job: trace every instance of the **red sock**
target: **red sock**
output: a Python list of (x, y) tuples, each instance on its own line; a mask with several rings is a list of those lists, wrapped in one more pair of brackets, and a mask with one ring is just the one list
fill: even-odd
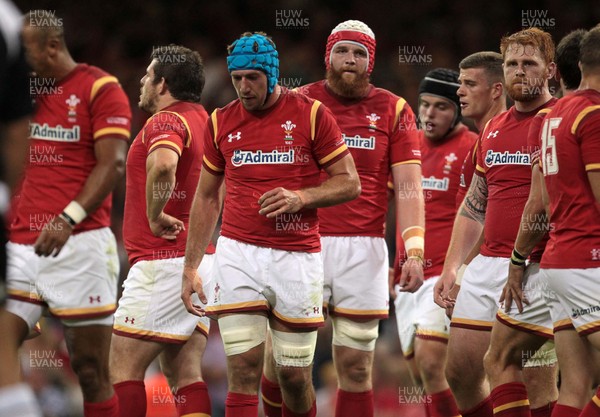
[(373, 391), (371, 390), (363, 392), (349, 392), (339, 389), (338, 388), (336, 398), (335, 417), (357, 416), (366, 417), (373, 417), (374, 413), (374, 404)]
[(206, 415), (210, 417), (212, 411), (211, 408), (211, 403), (206, 384), (203, 382), (196, 382), (178, 389), (175, 396), (175, 402), (178, 416), (181, 417), (192, 415)]
[(472, 408), (461, 412), (462, 417), (493, 417), (493, 410), (492, 399), (489, 395), (488, 397), (478, 404)]
[(263, 402), (263, 408), (265, 417), (282, 417), (282, 396), (281, 392), (280, 387), (277, 383), (273, 382), (266, 378), (263, 373), (261, 381), (261, 394)]
[(498, 385), (492, 392), (490, 396), (493, 402), (493, 413), (494, 417), (498, 416), (509, 417), (531, 417), (529, 402), (525, 385), (523, 383), (515, 382)]
[[(295, 413), (287, 408), (286, 404), (282, 402), (282, 417), (316, 417), (316, 402), (313, 402), (311, 409), (308, 412), (304, 413)], [(360, 415), (358, 414), (351, 414), (354, 415)]]
[(143, 381), (124, 381), (113, 385), (115, 391), (118, 398), (120, 412), (120, 416), (125, 417), (145, 417), (147, 407), (145, 386)]
[(531, 409), (531, 416), (534, 417), (551, 417), (554, 408), (556, 404), (556, 401), (554, 401), (549, 403), (544, 406), (535, 409)]
[(450, 389), (429, 395), (430, 400), (426, 404), (427, 412), (428, 416), (435, 417), (457, 417), (461, 415), (453, 395)]
[(228, 392), (225, 403), (226, 407), (225, 417), (256, 417), (258, 414), (258, 395), (252, 395)]
[(555, 404), (551, 416), (554, 417), (579, 417), (581, 410), (573, 407), (560, 404)]
[(580, 417), (600, 417), (600, 388), (598, 388), (597, 392), (592, 398), (590, 402), (585, 406), (580, 415)]
[(105, 401), (101, 402), (94, 403), (88, 402), (84, 402), (84, 417), (120, 417), (119, 403), (119, 399), (116, 392), (111, 398)]

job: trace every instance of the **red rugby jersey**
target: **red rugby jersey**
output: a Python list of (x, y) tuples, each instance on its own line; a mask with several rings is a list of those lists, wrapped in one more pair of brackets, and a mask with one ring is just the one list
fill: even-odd
[(552, 107), (548, 107), (540, 110), (536, 115), (531, 123), (528, 135), (527, 141), (528, 151), (531, 156), (531, 162), (532, 166), (538, 164), (541, 166), (539, 157), (540, 151), (540, 137), (543, 124), (545, 116), (551, 111)]
[[(57, 83), (52, 83), (47, 79), (43, 82), (35, 81), (32, 92), (37, 93), (35, 114), (30, 123), (30, 148), (23, 182), (15, 202), (14, 217), (11, 226), (10, 241), (22, 244), (33, 244), (46, 223), (61, 212), (79, 193), (96, 163), (94, 148), (95, 141), (106, 138), (129, 139), (131, 114), (128, 100), (116, 78), (96, 67), (79, 63), (69, 74)], [(110, 193), (95, 212), (90, 213), (86, 219), (76, 226), (73, 233), (109, 226), (112, 197)]]
[(600, 170), (600, 92), (587, 89), (562, 98), (545, 118), (541, 136), (541, 161), (550, 200), (551, 220), (550, 239), (546, 247), (541, 264), (541, 268), (568, 268), (579, 269), (600, 267), (600, 207), (595, 198), (588, 179), (587, 172)]
[(466, 155), (462, 165), (458, 190), (456, 196), (456, 207), (459, 208), (463, 201), (470, 187), (474, 173), (476, 169), (477, 159), (477, 150), (481, 140), (481, 136), (477, 136), (477, 138), (474, 142), (471, 148)]
[[(543, 108), (551, 107), (557, 100), (553, 98), (535, 110), (528, 112), (519, 112), (513, 107), (507, 111), (491, 119), (481, 134), (481, 142), (477, 154), (477, 164), (475, 174), (486, 177), (488, 189), (487, 209), (484, 228), (484, 241), (480, 253), (485, 256), (510, 258), (519, 227), (522, 213), (529, 194), (531, 178), (531, 158), (527, 144), (527, 139), (531, 123), (538, 112)], [(543, 250), (543, 246), (538, 246), (531, 254), (532, 261), (539, 259)]]
[[(411, 133), (415, 131), (415, 115), (405, 100), (385, 90), (371, 86), (369, 93), (364, 99), (358, 101), (345, 99), (334, 94), (326, 85), (324, 80), (300, 88), (299, 91), (325, 104), (335, 116), (349, 150), (353, 157), (361, 182), (361, 195), (357, 198), (341, 205), (319, 209), (319, 230), (322, 235), (347, 236), (368, 236), (383, 237), (387, 207), (387, 182), (392, 166), (409, 163), (420, 163), (420, 153), (418, 140)], [(321, 181), (326, 180), (327, 176), (323, 171)]]
[[(435, 143), (425, 138), (422, 129), (415, 133), (419, 140), (422, 156), (422, 185), (425, 203), (425, 232), (424, 279), (435, 277), (441, 274), (452, 231), (457, 209), (456, 202), (462, 164), (477, 138), (476, 134), (470, 131), (464, 126), (440, 143)], [(405, 260), (406, 255), (400, 229), (396, 232), (397, 253)], [(400, 274), (399, 261), (395, 262), (396, 275)]]
[[(163, 109), (152, 116), (134, 139), (127, 158), (127, 182), (123, 231), (124, 242), (128, 253), (130, 265), (141, 260), (151, 260), (175, 258), (184, 256), (191, 205), (194, 197), (202, 165), (203, 145), (203, 138), (208, 116), (202, 105), (188, 102), (177, 102)], [(175, 176), (175, 185), (170, 198), (163, 211), (183, 222), (187, 230), (181, 232), (175, 240), (167, 240), (154, 236), (150, 230), (146, 213), (146, 181), (147, 177), (146, 166), (147, 155), (159, 148), (168, 148), (180, 155)], [(165, 186), (157, 185), (152, 191), (160, 199), (169, 193)], [(214, 248), (211, 243), (205, 253), (214, 253)]]
[[(542, 127), (545, 117), (551, 110), (553, 106), (551, 107), (543, 108), (535, 115), (530, 125), (527, 141), (527, 149), (530, 155), (531, 164), (533, 169), (535, 165), (540, 163), (539, 157), (540, 149), (539, 144)], [(536, 247), (540, 249), (530, 256), (530, 261), (539, 263), (541, 261), (543, 250), (544, 250), (549, 239), (549, 233), (545, 233), (545, 234)], [(545, 226), (532, 225), (531, 227), (537, 228), (538, 227), (544, 227), (545, 231), (549, 226), (543, 225)]]
[(271, 219), (259, 214), (258, 200), (263, 193), (278, 187), (294, 190), (318, 186), (320, 169), (336, 162), (349, 153), (332, 113), (324, 105), (301, 94), (284, 89), (281, 96), (272, 107), (257, 113), (251, 113), (245, 110), (238, 99), (212, 113), (205, 136), (205, 150), (203, 168), (216, 175), (225, 173), (226, 194), (225, 198), (221, 234), (229, 238), (255, 245), (290, 251), (319, 252), (320, 246), (317, 209), (305, 209), (293, 214), (284, 214)]
[(457, 210), (456, 201), (460, 180), (461, 164), (478, 137), (465, 126), (456, 132), (442, 143), (436, 144), (425, 138), (423, 132), (419, 131), (422, 155), (422, 184), (425, 200), (425, 230), (424, 275), (425, 279), (441, 275), (442, 270), (452, 231)]

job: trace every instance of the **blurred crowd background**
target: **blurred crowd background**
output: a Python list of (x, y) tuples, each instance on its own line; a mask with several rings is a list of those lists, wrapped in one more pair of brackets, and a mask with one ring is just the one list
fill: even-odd
[[(68, 46), (75, 60), (99, 66), (119, 79), (130, 100), (133, 112), (132, 137), (136, 135), (148, 116), (137, 108), (140, 86), (139, 80), (144, 75), (152, 49), (172, 43), (180, 44), (199, 51), (205, 62), (206, 84), (202, 101), (208, 113), (236, 98), (226, 67), (226, 46), (246, 31), (263, 31), (272, 36), (280, 53), (280, 84), (291, 88), (321, 79), (325, 73), (323, 61), (326, 38), (334, 26), (347, 19), (359, 19), (368, 24), (376, 34), (377, 46), (372, 83), (405, 98), (417, 112), (417, 85), (426, 72), (436, 67), (457, 68), (461, 59), (471, 53), (483, 50), (498, 51), (501, 36), (535, 25), (551, 33), (556, 43), (567, 33), (578, 28), (590, 28), (600, 22), (600, 3), (596, 0), (504, 2), (425, 0), (407, 2), (386, 0), (378, 1), (257, 0), (253, 1), (147, 0), (140, 2), (117, 1), (17, 0), (16, 5), (24, 12), (33, 9), (48, 9), (63, 18)], [(69, 365), (60, 323), (48, 318), (43, 323), (42, 335), (26, 343), (22, 350), (23, 372), (35, 391), (48, 417), (74, 417), (83, 415), (81, 394)], [(374, 377), (376, 412), (377, 417), (397, 416), (420, 417), (425, 415), (421, 403), (428, 400), (421, 390), (412, 385), (399, 346), (393, 311), (389, 320), (382, 323), (375, 359)], [(315, 383), (318, 389), (319, 417), (331, 417), (336, 385), (330, 351), (331, 329), (329, 323), (320, 333), (315, 363)], [(212, 397), (213, 417), (223, 416), (226, 387), (225, 359), (216, 323), (211, 330), (203, 371)], [(147, 373), (148, 417), (176, 416), (170, 391), (155, 366)], [(113, 230), (120, 239), (125, 181), (114, 193)], [(127, 257), (121, 246), (122, 278), (127, 274)]]

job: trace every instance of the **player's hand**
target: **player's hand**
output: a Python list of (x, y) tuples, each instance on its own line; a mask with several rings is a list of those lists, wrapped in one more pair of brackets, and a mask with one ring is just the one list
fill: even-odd
[(294, 191), (291, 191), (281, 187), (278, 187), (265, 193), (259, 198), (258, 203), (260, 206), (259, 214), (264, 215), (268, 218), (274, 218), (278, 215), (285, 213), (296, 213), (304, 207), (304, 203), (299, 193)]
[(195, 268), (184, 266), (184, 269), (182, 279), (182, 290), (181, 297), (185, 306), (186, 310), (190, 313), (203, 318), (206, 314), (204, 309), (200, 306), (193, 304), (192, 299), (192, 294), (197, 293), (200, 300), (203, 304), (207, 304), (207, 299), (202, 286), (202, 280)]
[(523, 303), (530, 305), (523, 291), (523, 281), (525, 266), (516, 266), (511, 263), (509, 266), (509, 273), (507, 281), (502, 291), (502, 294), (499, 301), (504, 304), (504, 310), (508, 313), (512, 305), (513, 301), (516, 303), (519, 313), (523, 313)]
[(448, 294), (448, 298), (453, 301), (451, 305), (447, 307), (446, 308), (446, 315), (450, 320), (452, 317), (454, 306), (454, 301), (456, 300), (458, 293), (460, 290), (460, 285), (453, 285)]
[(69, 223), (58, 216), (55, 216), (52, 220), (45, 224), (38, 238), (34, 244), (35, 253), (39, 256), (51, 256), (55, 257), (59, 254), (69, 238), (72, 234), (73, 228)]
[(409, 257), (404, 263), (402, 267), (399, 284), (401, 292), (408, 292), (413, 293), (421, 287), (423, 283), (423, 262), (418, 259)]
[(454, 286), (456, 279), (456, 272), (443, 272), (434, 287), (434, 302), (441, 307), (445, 309), (454, 306), (455, 299), (451, 297), (450, 292)]
[(163, 212), (161, 212), (157, 218), (153, 220), (149, 220), (149, 226), (153, 234), (158, 237), (168, 240), (172, 240), (176, 239), (179, 233), (185, 229), (184, 223), (180, 220)]

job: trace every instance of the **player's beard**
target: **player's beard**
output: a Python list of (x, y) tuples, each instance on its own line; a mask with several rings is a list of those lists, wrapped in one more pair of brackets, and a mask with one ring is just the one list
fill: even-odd
[(140, 96), (140, 100), (138, 104), (139, 108), (151, 114), (155, 114), (157, 100), (158, 98), (158, 94), (155, 88), (150, 88), (148, 89), (144, 88)]
[(354, 80), (349, 82), (344, 79), (342, 71), (337, 71), (332, 68), (326, 71), (326, 78), (327, 82), (334, 92), (342, 97), (354, 99), (355, 98), (362, 98), (367, 94), (370, 80), (368, 75), (366, 72), (360, 73), (356, 73)]
[[(507, 86), (507, 93), (510, 98), (515, 101), (524, 102), (531, 102), (533, 101), (542, 95), (545, 88), (544, 84), (538, 85), (516, 84), (511, 84)], [(528, 81), (526, 78), (522, 81)]]

